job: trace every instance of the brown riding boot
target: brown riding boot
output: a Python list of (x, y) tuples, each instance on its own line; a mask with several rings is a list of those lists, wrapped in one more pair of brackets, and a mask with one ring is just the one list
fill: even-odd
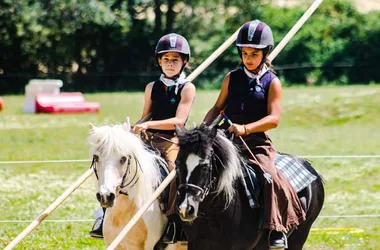
[[(178, 230), (178, 221), (176, 217), (178, 217), (175, 210), (175, 206), (177, 187), (176, 179), (175, 179), (171, 182), (170, 186), (168, 204), (166, 215), (168, 218), (168, 222), (166, 228), (164, 232), (163, 239), (164, 243), (169, 244), (174, 244), (177, 242), (178, 236), (177, 238)], [(171, 170), (174, 171), (176, 170)]]

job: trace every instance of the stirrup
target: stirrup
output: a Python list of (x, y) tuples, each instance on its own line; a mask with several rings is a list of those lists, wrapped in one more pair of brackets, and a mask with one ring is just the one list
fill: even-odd
[(91, 237), (98, 239), (103, 239), (103, 216), (96, 218), (92, 227), (92, 229), (89, 233)]
[[(268, 241), (269, 249), (284, 249), (288, 248), (287, 236), (286, 235), (284, 232), (279, 232), (274, 230), (270, 230), (269, 234), (268, 235)], [(271, 242), (271, 236), (273, 231), (277, 233), (283, 234), (282, 235), (282, 239), (278, 239), (274, 242)]]
[(188, 244), (188, 239), (186, 234), (183, 229), (182, 229), (180, 233), (180, 239), (179, 239), (181, 243), (182, 246), (187, 246)]
[(175, 222), (170, 220), (168, 223), (163, 236), (163, 242), (166, 244), (173, 244), (177, 243), (177, 236), (176, 238), (177, 231), (176, 224)]

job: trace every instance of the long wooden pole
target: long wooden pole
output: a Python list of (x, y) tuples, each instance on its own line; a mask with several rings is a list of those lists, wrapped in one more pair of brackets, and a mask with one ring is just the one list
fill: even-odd
[(320, 5), (323, 1), (324, 0), (315, 0), (313, 3), (307, 10), (303, 15), (292, 28), (281, 41), (276, 47), (270, 54), (268, 57), (268, 61), (273, 61), (275, 58), (282, 50), (287, 44), (290, 40), (298, 31), (308, 19), (315, 11)]
[[(154, 193), (152, 197), (146, 202), (118, 235), (107, 249), (108, 250), (114, 250), (122, 240), (137, 222), (145, 212), (157, 198), (160, 194), (166, 187), (176, 176), (176, 172), (172, 171), (169, 175), (157, 189)], [(274, 60), (274, 59), (296, 33), (302, 26), (311, 15), (318, 7), (324, 0), (316, 0), (288, 33), (282, 40), (269, 56), (270, 61)], [(221, 54), (235, 41), (238, 33), (238, 30), (229, 38), (207, 59), (187, 78), (190, 82), (197, 76), (209, 65)]]
[(6, 250), (10, 250), (17, 246), (20, 241), (24, 238), (31, 232), (48, 216), (64, 201), (84, 182), (93, 174), (93, 170), (94, 169), (90, 168), (74, 183), (60, 196), (44, 211), (26, 228), (10, 243), (3, 249)]
[(186, 78), (187, 80), (192, 81), (202, 72), (216, 59), (236, 40), (239, 30), (237, 30), (216, 50), (200, 65)]

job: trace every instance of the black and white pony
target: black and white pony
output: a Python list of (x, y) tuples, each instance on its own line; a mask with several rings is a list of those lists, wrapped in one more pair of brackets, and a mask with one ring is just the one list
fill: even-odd
[[(234, 144), (226, 138), (224, 132), (215, 128), (210, 129), (206, 124), (190, 130), (183, 128), (177, 128), (177, 133), (179, 138), (180, 150), (176, 163), (177, 167), (179, 184), (177, 202), (177, 211), (184, 223), (184, 229), (188, 239), (188, 250), (233, 250), (268, 249), (268, 232), (261, 229), (262, 215), (265, 204), (260, 204), (259, 208), (251, 208), (244, 188), (240, 181), (242, 177), (243, 160)], [(307, 160), (302, 160), (302, 165), (318, 178), (298, 193), (306, 212), (306, 220), (294, 230), (288, 238), (288, 249), (295, 250), (301, 249), (306, 241), (312, 225), (322, 208), (324, 200), (323, 180)]]

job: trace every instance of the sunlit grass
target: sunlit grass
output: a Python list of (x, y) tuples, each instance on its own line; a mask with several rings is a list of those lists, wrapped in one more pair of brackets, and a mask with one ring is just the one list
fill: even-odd
[[(281, 125), (270, 133), (278, 150), (299, 155), (380, 155), (380, 86), (350, 86), (351, 87), (295, 88), (284, 89), (283, 114)], [(96, 125), (121, 123), (129, 115), (133, 123), (140, 118), (142, 107), (143, 93), (107, 93), (101, 94), (86, 95), (87, 100), (101, 102), (101, 112), (97, 114), (55, 115), (22, 113), (23, 96), (4, 96), (5, 108), (0, 114), (0, 161), (46, 160), (65, 159), (88, 159), (88, 146), (86, 142), (89, 121)], [(2, 201), (0, 207), (0, 221), (11, 220), (33, 220), (44, 210), (80, 176), (88, 169), (90, 163), (16, 164), (0, 164), (0, 190)], [(380, 159), (348, 159), (334, 158), (332, 159), (311, 159), (313, 164), (326, 180), (326, 202), (321, 215), (360, 215), (375, 214), (380, 215)], [(321, 230), (311, 232), (306, 249), (314, 250), (325, 249), (380, 249), (380, 217), (362, 218), (326, 218), (320, 217), (313, 228)], [(21, 242), (17, 249), (103, 249), (102, 241), (91, 239), (88, 234), (93, 222), (44, 222), (33, 232)], [(95, 181), (93, 177), (84, 184), (55, 211), (47, 219), (52, 220), (93, 220), (94, 210), (100, 208), (95, 198)], [(214, 91), (203, 91), (198, 93), (187, 126), (192, 127), (194, 122), (199, 124), (207, 111), (213, 105), (218, 93)], [(30, 223), (25, 222), (11, 223), (0, 222), (0, 249), (8, 243)], [(324, 228), (344, 228), (336, 231), (323, 231)]]

